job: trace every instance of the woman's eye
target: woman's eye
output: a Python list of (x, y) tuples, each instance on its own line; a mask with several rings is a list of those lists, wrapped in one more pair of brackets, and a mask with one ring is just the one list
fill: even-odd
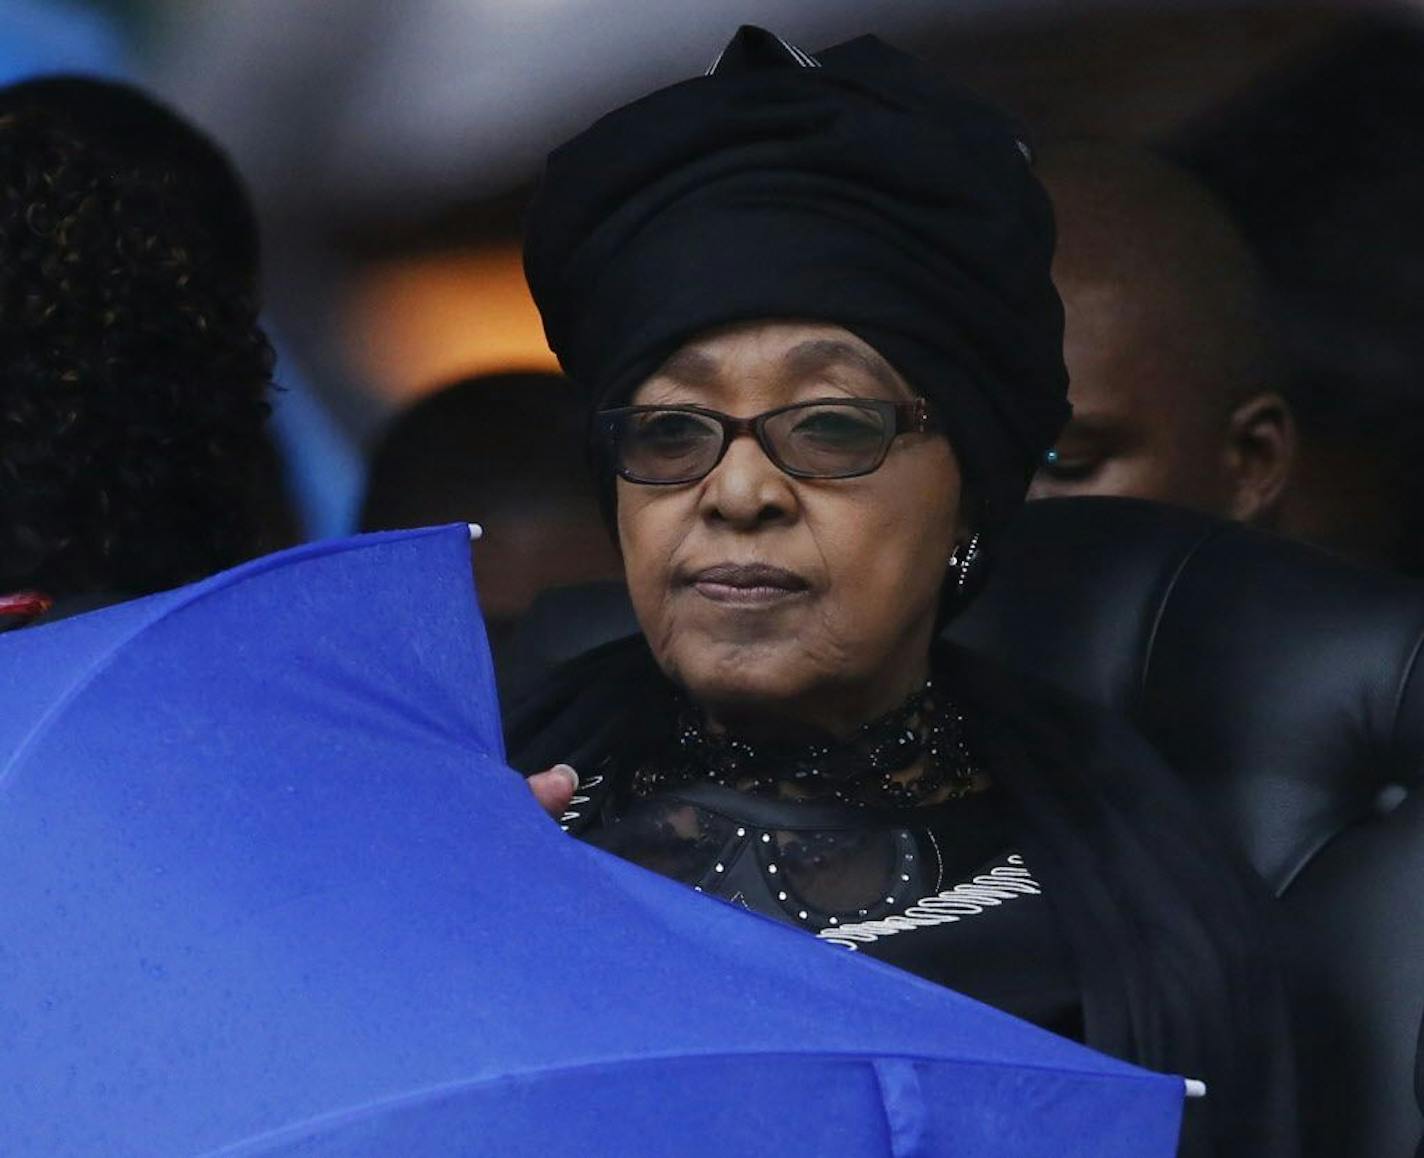
[(841, 410), (823, 410), (810, 412), (799, 419), (793, 429), (793, 433), (799, 438), (836, 446), (854, 446), (880, 442), (881, 432), (879, 425), (871, 416), (856, 412)]
[(680, 414), (661, 414), (647, 417), (637, 425), (635, 434), (639, 441), (650, 444), (668, 444), (685, 442), (708, 436), (709, 430), (705, 424), (688, 415)]
[(641, 416), (633, 425), (624, 441), (624, 454), (642, 458), (646, 463), (654, 459), (665, 463), (698, 457), (706, 453), (709, 446), (715, 445), (720, 436), (718, 429), (692, 415), (672, 412)]

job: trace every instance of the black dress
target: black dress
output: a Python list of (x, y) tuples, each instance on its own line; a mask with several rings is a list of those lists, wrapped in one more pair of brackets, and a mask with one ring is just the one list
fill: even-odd
[(870, 955), (1067, 1036), (1082, 1039), (1081, 1003), (1067, 948), (1037, 882), (1014, 845), (1014, 829), (1003, 794), (995, 789), (929, 807), (882, 811), (846, 805), (757, 798), (717, 785), (692, 785), (645, 800), (617, 791), (617, 774), (608, 768), (591, 776), (563, 820), (566, 830), (617, 855), (731, 903), (807, 930), (829, 944)]
[(1213, 839), (1210, 825), (1144, 742), (1116, 718), (1005, 675), (960, 649), (945, 646), (934, 657), (935, 682), (953, 689), (991, 789), (933, 806), (888, 810), (757, 797), (711, 783), (691, 783), (643, 798), (630, 790), (635, 769), (656, 757), (677, 722), (677, 698), (640, 639), (611, 644), (574, 660), (510, 708), (507, 728), (512, 763), (529, 774), (563, 761), (579, 769), (584, 782), (564, 824), (573, 834), (707, 893), (805, 929), (836, 951), (864, 952), (1118, 1057), (1208, 1082), (1208, 1098), (1188, 1105), (1182, 1155), (1288, 1156), (1298, 1153), (1289, 1018), (1275, 957), (1269, 901), (1251, 873)]

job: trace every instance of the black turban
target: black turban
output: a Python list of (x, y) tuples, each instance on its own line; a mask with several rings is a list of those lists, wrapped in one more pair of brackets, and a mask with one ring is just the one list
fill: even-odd
[(567, 373), (602, 405), (622, 400), (685, 340), (716, 325), (761, 318), (821, 321), (840, 325), (870, 343), (933, 405), (991, 525), (1017, 507), (1035, 467), (1068, 416), (1060, 302), (1049, 278), (1054, 236), (1051, 208), (1031, 169), (1028, 150), (1006, 117), (936, 78), (924, 65), (869, 36), (809, 56), (759, 28), (743, 27), (706, 76), (671, 86), (610, 114), (552, 154), (529, 218), (524, 266), (551, 345)]

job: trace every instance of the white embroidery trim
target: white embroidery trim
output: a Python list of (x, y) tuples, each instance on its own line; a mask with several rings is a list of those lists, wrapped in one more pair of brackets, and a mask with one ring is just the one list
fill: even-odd
[(1010, 854), (1002, 865), (942, 892), (922, 899), (910, 906), (901, 914), (893, 914), (882, 919), (845, 924), (821, 930), (817, 935), (821, 939), (855, 951), (859, 944), (868, 944), (900, 933), (957, 922), (1020, 896), (1041, 894), (1041, 887), (1024, 864), (1021, 854)]
[[(568, 808), (559, 819), (560, 827), (566, 832), (572, 823), (583, 814), (573, 806), (590, 803), (590, 796), (577, 794), (571, 797)], [(599, 775), (591, 778), (579, 786), (581, 790), (586, 791), (596, 788), (603, 782), (603, 776)]]

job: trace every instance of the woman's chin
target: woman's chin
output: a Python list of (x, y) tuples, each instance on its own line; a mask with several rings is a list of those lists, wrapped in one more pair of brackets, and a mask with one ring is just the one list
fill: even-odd
[(695, 702), (728, 710), (757, 705), (770, 706), (803, 702), (825, 683), (826, 675), (808, 664), (804, 649), (791, 641), (763, 641), (741, 644), (723, 643), (698, 650), (695, 656), (673, 657), (674, 676)]

